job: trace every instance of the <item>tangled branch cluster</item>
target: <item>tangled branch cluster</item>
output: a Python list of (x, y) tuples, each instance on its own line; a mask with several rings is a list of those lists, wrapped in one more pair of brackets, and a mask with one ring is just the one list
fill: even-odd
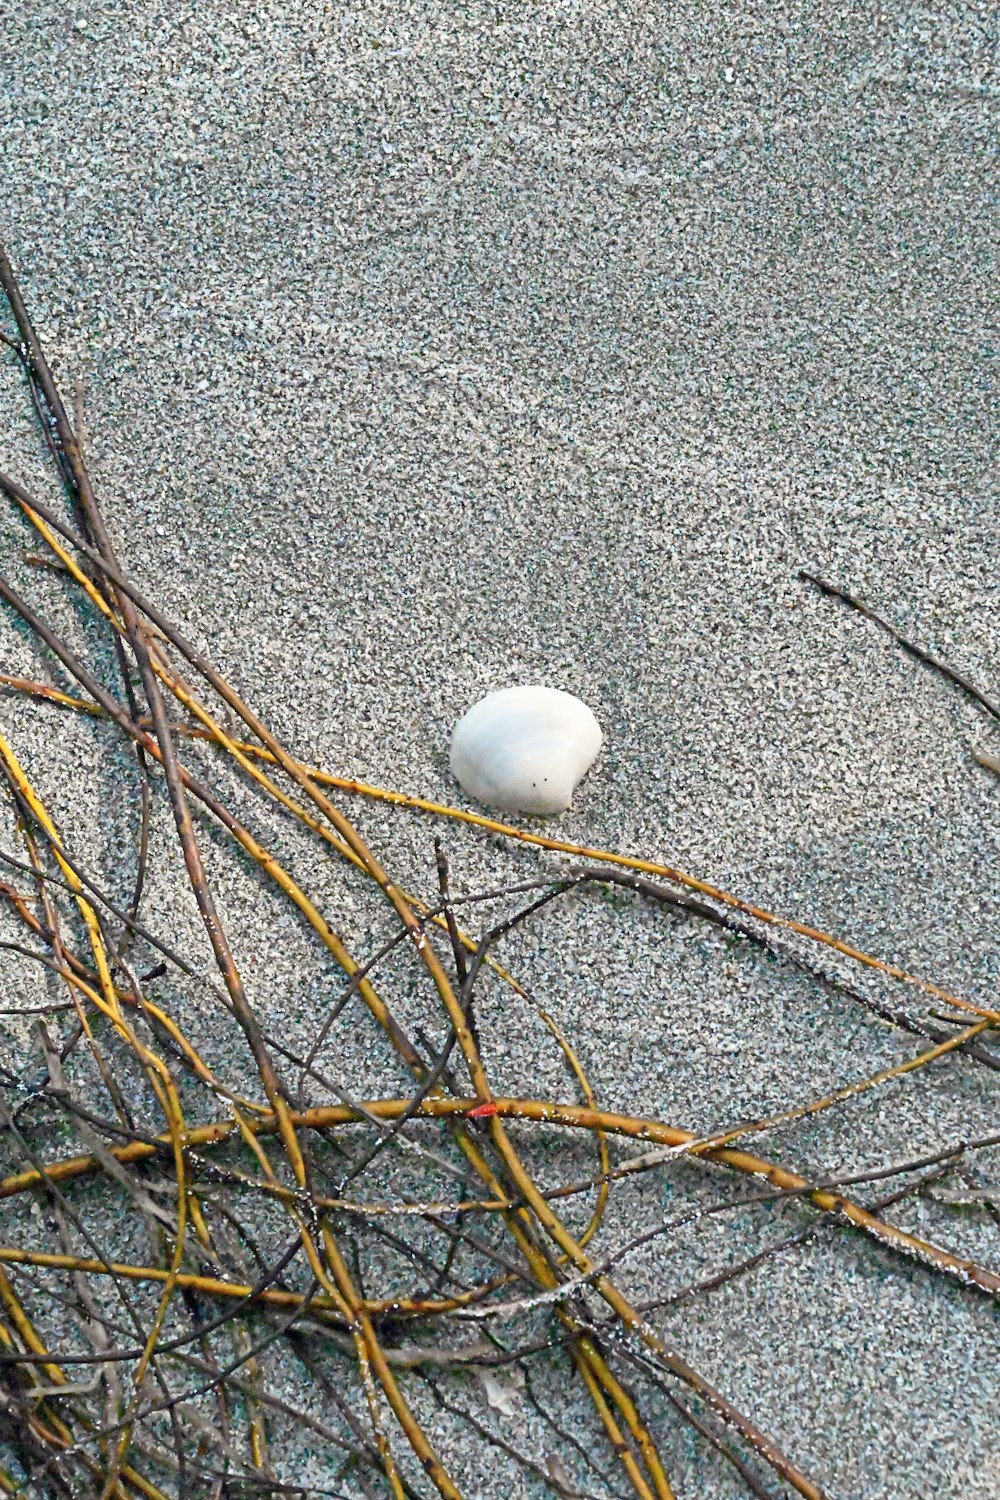
[[(128, 1500), (245, 1494), (461, 1495), (459, 1438), (502, 1451), (532, 1485), (563, 1497), (674, 1495), (661, 1433), (668, 1418), (688, 1425), (740, 1475), (748, 1493), (821, 1496), (819, 1484), (657, 1331), (655, 1310), (733, 1278), (833, 1223), (996, 1299), (998, 1274), (894, 1225), (888, 1210), (999, 1137), (969, 1142), (853, 1178), (817, 1181), (752, 1153), (746, 1141), (774, 1125), (814, 1115), (958, 1049), (995, 1071), (988, 1035), (1000, 1017), (802, 923), (779, 918), (673, 868), (555, 840), (321, 772), (299, 762), (185, 636), (135, 586), (113, 550), (82, 450), (5, 256), (0, 275), (18, 331), (3, 340), (22, 363), (46, 440), (72, 506), (68, 522), (3, 473), (0, 487), (43, 541), (50, 559), (114, 643), (117, 679), (112, 685), (3, 579), (0, 595), (75, 689), (6, 676), (7, 687), (47, 705), (115, 725), (134, 760), (142, 795), (136, 885), (126, 906), (101, 888), (2, 733), (0, 767), (21, 848), (4, 859), (0, 896), (23, 932), (4, 948), (48, 973), (51, 997), (35, 1010), (33, 1072), (2, 1070), (0, 1133), (10, 1170), (0, 1183), (4, 1206), (35, 1204), (0, 1236), (0, 1488), (7, 1494)], [(582, 1102), (497, 1095), (484, 1065), (475, 1008), (484, 970), (524, 994), (495, 957), (504, 936), (569, 893), (609, 884), (765, 948), (784, 930), (930, 996), (954, 1021), (918, 1022), (887, 1005), (855, 997), (921, 1038), (922, 1048), (905, 1062), (771, 1117), (699, 1137), (674, 1125), (600, 1109), (570, 1041), (543, 1012)], [(274, 885), (344, 976), (305, 1053), (263, 1024), (250, 1000), (203, 859), (204, 828), (214, 824), (241, 850), (252, 877)], [(508, 838), (573, 856), (565, 874), (457, 899), (443, 849), (437, 845), (438, 891), (429, 903), (402, 889), (331, 797), (349, 792), (464, 820)], [(361, 965), (331, 919), (194, 765), (188, 750), (200, 742), (378, 891), (395, 924), (388, 940)], [(800, 1201), (803, 1219), (792, 1236), (660, 1300), (636, 1306), (616, 1282), (616, 1266), (638, 1247), (694, 1221), (779, 1197)], [(597, 1248), (613, 1184), (685, 1159), (738, 1186), (611, 1249)], [(156, 815), (170, 820), (216, 965), (212, 980), (161, 938), (142, 907)], [(346, 1007), (366, 1007), (409, 1086), (395, 1097), (360, 1099), (324, 1047)], [(381, 981), (387, 959), (405, 952), (420, 969), (430, 1006), (447, 1027), (443, 1046), (407, 1030)], [(191, 1036), (194, 994), (225, 1017), (253, 1066), (255, 1087), (242, 1091)], [(544, 1128), (559, 1141), (584, 1137), (595, 1145), (593, 1170), (547, 1186), (528, 1162), (531, 1134)], [(582, 1427), (561, 1417), (552, 1393), (556, 1372), (590, 1414)], [(505, 1421), (513, 1389), (546, 1438), (536, 1446)], [(852, 1183), (877, 1180), (883, 1196), (864, 1204), (852, 1196)], [(507, 913), (475, 937), (476, 913), (501, 903)], [(468, 1404), (470, 1371), (487, 1399)], [(582, 1202), (590, 1215), (579, 1228), (570, 1210)]]

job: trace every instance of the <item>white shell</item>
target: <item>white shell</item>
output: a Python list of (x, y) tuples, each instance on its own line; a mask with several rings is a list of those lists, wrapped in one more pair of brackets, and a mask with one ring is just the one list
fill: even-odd
[(563, 691), (540, 686), (521, 686), (495, 692), (476, 703), (460, 720), (453, 733), (450, 758), (452, 771), (467, 794), (496, 808), (530, 814), (552, 814), (569, 807), (574, 790), (595, 759), (602, 743), (602, 732), (591, 710), (582, 701)]

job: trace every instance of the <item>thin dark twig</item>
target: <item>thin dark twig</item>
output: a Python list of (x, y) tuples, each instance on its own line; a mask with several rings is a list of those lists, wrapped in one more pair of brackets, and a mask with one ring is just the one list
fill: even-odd
[(798, 577), (812, 585), (825, 595), (836, 598), (875, 624), (884, 631), (912, 657), (933, 669), (957, 686), (982, 707), (996, 720), (1000, 723), (1000, 708), (970, 679), (904, 636), (888, 621), (869, 606), (852, 594), (804, 570), (799, 570)]

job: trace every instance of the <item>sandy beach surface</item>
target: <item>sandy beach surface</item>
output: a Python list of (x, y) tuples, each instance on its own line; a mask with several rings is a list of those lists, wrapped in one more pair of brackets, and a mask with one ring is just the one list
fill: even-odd
[[(517, 682), (545, 682), (582, 696), (602, 722), (606, 747), (554, 836), (645, 856), (826, 930), (984, 1007), (997, 1004), (1000, 781), (971, 752), (1000, 753), (1000, 726), (982, 707), (797, 574), (806, 568), (855, 592), (997, 700), (1000, 569), (993, 392), (997, 77), (988, 9), (859, 6), (429, 5), (60, 5), (13, 0), (2, 35), (3, 237), (64, 388), (80, 383), (91, 469), (120, 554), (136, 577), (303, 759), (348, 776), (468, 807), (447, 769), (449, 729), (478, 695)], [(993, 1500), (1000, 1491), (1000, 1338), (992, 1301), (827, 1221), (812, 1237), (721, 1287), (651, 1315), (677, 1350), (777, 1439), (832, 1500)], [(510, 937), (500, 956), (571, 1038), (602, 1104), (702, 1132), (777, 1112), (904, 1060), (925, 1045), (822, 981), (825, 974), (922, 1022), (942, 1006), (787, 933), (777, 945), (816, 964), (815, 976), (625, 892), (575, 894)], [(756, 1142), (763, 1155), (819, 1179), (891, 1166), (997, 1130), (997, 1072), (958, 1054)], [(133, 771), (110, 733), (8, 694), (0, 723), (96, 871), (127, 892), (136, 819)], [(205, 827), (214, 880), (260, 1014), (301, 1040), (338, 981), (290, 915)], [(434, 834), (443, 837), (457, 890), (473, 893), (564, 869), (561, 858), (382, 804), (343, 800), (398, 881), (434, 892)], [(706, 1220), (635, 1251), (615, 1273), (638, 1301), (679, 1288), (815, 1221), (787, 1204)], [(490, 986), (478, 1016), (496, 1089), (548, 1098), (575, 1098), (574, 1080), (529, 1003)], [(598, 1246), (610, 1251), (668, 1213), (724, 1198), (729, 1178), (691, 1164), (653, 1174), (614, 1197)], [(274, 837), (362, 955), (390, 928), (361, 882), (274, 818)], [(656, 1431), (679, 1498), (716, 1500), (748, 1493), (739, 1476), (665, 1406)], [(887, 1209), (897, 1223), (997, 1269), (997, 1217), (926, 1196)], [(10, 357), (0, 371), (1, 468), (58, 503), (21, 375)], [(4, 570), (107, 668), (106, 646), (59, 579), (24, 563), (29, 531), (8, 507), (2, 518)], [(165, 817), (144, 912), (209, 963)], [(543, 1495), (543, 1485), (470, 1434), (448, 1451), (468, 1497)], [(401, 1087), (373, 1024), (355, 1012), (339, 1026), (336, 1061), (356, 1094)], [(37, 647), (5, 614), (0, 670), (43, 676)], [(502, 1433), (542, 1457), (553, 1446), (522, 1393)], [(1000, 1151), (973, 1152), (949, 1191), (1000, 1186)], [(401, 1006), (418, 1021), (432, 1003), (400, 966)], [(314, 1443), (291, 1482), (330, 1482)], [(572, 1431), (591, 1432), (564, 1385), (552, 1393)], [(29, 1032), (6, 1018), (0, 1040), (16, 1063)], [(497, 1417), (470, 1378), (464, 1397), (486, 1423)], [(209, 1012), (191, 1022), (211, 1048)]]

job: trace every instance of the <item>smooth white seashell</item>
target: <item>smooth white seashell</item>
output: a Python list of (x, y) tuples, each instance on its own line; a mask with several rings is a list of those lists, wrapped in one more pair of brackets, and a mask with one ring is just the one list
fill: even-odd
[(495, 692), (476, 703), (460, 720), (453, 733), (450, 758), (452, 771), (466, 793), (482, 802), (505, 810), (533, 814), (552, 814), (569, 807), (574, 790), (595, 759), (602, 743), (602, 732), (591, 710), (582, 701), (563, 691), (540, 686), (521, 686)]

